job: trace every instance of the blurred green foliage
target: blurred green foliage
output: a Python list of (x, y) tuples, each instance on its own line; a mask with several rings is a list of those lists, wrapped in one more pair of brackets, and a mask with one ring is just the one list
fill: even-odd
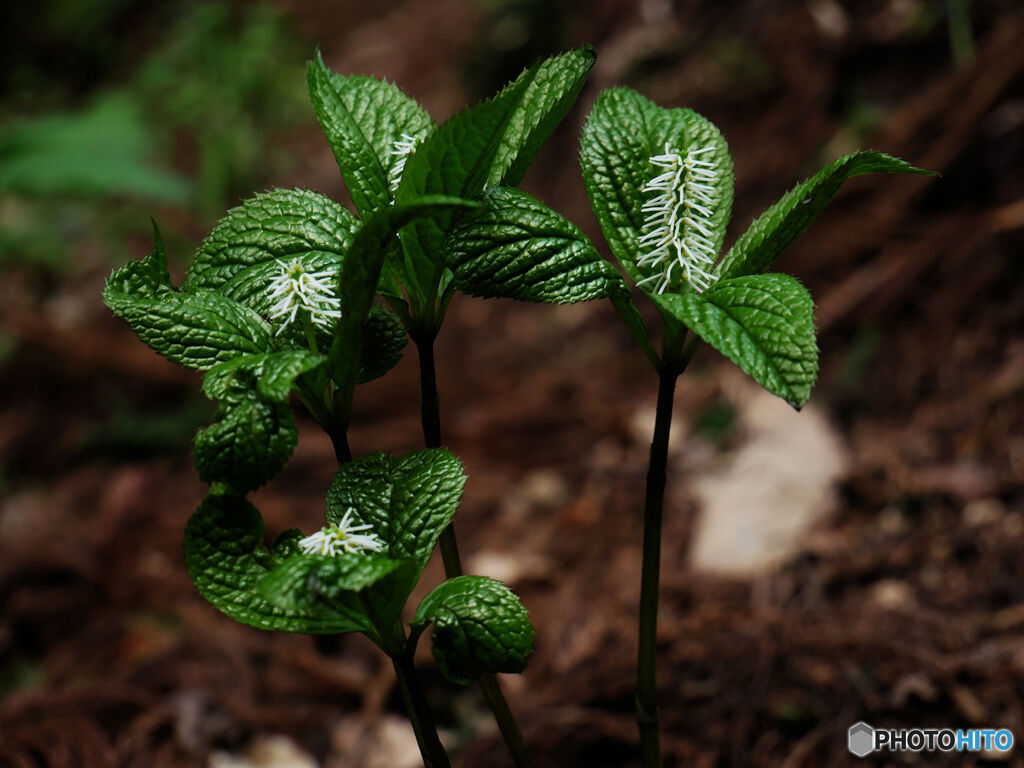
[(54, 113), (20, 120), (0, 130), (0, 194), (34, 197), (56, 196), (85, 197), (132, 196), (160, 202), (185, 203), (189, 196), (189, 183), (178, 174), (150, 163), (154, 144), (136, 105), (124, 92), (102, 96), (79, 113), (65, 114)]
[(267, 165), (281, 162), (283, 158), (273, 152), (273, 136), (310, 114), (305, 91), (304, 66), (308, 53), (288, 32), (281, 12), (265, 5), (254, 5), (241, 14), (223, 3), (206, 3), (194, 8), (171, 27), (165, 43), (144, 60), (136, 73), (130, 88), (144, 106), (151, 124), (177, 137), (195, 155), (192, 160), (198, 209), (209, 216), (221, 212), (229, 201), (250, 191)]
[[(145, 232), (151, 214), (174, 207), (182, 214), (170, 219), (185, 223), (198, 217), (198, 229), (287, 160), (274, 146), (277, 136), (307, 115), (302, 72), (308, 49), (291, 35), (281, 12), (264, 4), (240, 5), (221, 2), (174, 2), (141, 6), (119, 0), (53, 0), (33, 6), (18, 6), (0, 39), (25, 49), (20, 57), (7, 50), (0, 58), (12, 59), (0, 92), (0, 265), (16, 261), (50, 270), (66, 263), (73, 244), (87, 237), (116, 254), (127, 235)], [(59, 44), (59, 56), (47, 55)]]

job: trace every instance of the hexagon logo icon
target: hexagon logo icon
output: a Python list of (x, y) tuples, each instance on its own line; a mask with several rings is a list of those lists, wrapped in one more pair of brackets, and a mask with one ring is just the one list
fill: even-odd
[(854, 755), (861, 758), (866, 756), (874, 750), (874, 731), (873, 727), (863, 722), (857, 722), (848, 729), (848, 750)]

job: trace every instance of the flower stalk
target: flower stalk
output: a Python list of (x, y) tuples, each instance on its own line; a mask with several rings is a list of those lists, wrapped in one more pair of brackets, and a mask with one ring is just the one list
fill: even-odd
[[(429, 448), (441, 448), (440, 404), (437, 386), (434, 347), (435, 333), (411, 333), (412, 338), (417, 348), (419, 358), (421, 398), (421, 419), (425, 446)], [(532, 768), (533, 762), (521, 731), (495, 675), (485, 672), (478, 679), (483, 694), (492, 712), (504, 740), (517, 768)], [(463, 575), (460, 555), (453, 525), (449, 525), (442, 533), (439, 541), (446, 577), (450, 579)]]

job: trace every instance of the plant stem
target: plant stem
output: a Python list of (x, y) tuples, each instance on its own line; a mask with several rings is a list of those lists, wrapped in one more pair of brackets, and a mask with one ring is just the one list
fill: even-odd
[(644, 517), (642, 576), (639, 618), (637, 717), (642, 745), (644, 768), (660, 768), (661, 762), (657, 705), (656, 670), (656, 636), (660, 567), (661, 528), (673, 400), (677, 374), (673, 371), (663, 368), (660, 374), (655, 426), (651, 447), (646, 486)]
[(375, 631), (368, 635), (391, 659), (405, 707), (426, 768), (450, 768), (450, 762), (438, 735), (435, 722), (414, 665), (415, 642), (409, 642), (401, 621), (397, 620), (390, 626), (383, 623), (373, 603), (364, 592), (359, 592), (360, 601)]
[[(418, 351), (420, 364), (421, 418), (425, 445), (429, 448), (441, 447), (440, 415), (434, 352), (435, 333), (415, 333), (411, 334)], [(494, 674), (484, 673), (478, 679), (483, 694), (491, 709), (503, 738), (516, 766), (520, 768), (532, 768), (533, 763), (521, 731)], [(442, 533), (439, 542), (446, 575), (449, 580), (463, 574), (460, 556), (453, 526), (449, 525)]]
[(352, 456), (350, 447), (347, 438), (347, 431), (339, 431), (329, 430), (328, 433), (332, 442), (337, 462), (339, 466), (352, 461)]
[(651, 444), (645, 496), (642, 571), (638, 634), (638, 679), (636, 705), (643, 757), (643, 768), (662, 768), (657, 704), (656, 665), (656, 639), (660, 570), (661, 532), (667, 472), (667, 463), (674, 394), (677, 380), (688, 364), (699, 344), (699, 338), (694, 336), (689, 344), (680, 352), (675, 340), (668, 341), (659, 370), (659, 384), (654, 431)]
[[(439, 397), (436, 380), (436, 369), (434, 353), (434, 340), (436, 335), (432, 333), (418, 334), (412, 335), (418, 351), (420, 366), (421, 418), (425, 447), (430, 448), (438, 448), (442, 445), (440, 422)], [(440, 539), (440, 548), (447, 578), (452, 578), (462, 574), (461, 560), (453, 526), (450, 524), (442, 533)]]
[(506, 745), (516, 766), (520, 768), (531, 768), (533, 764), (531, 756), (521, 731), (506, 699), (494, 674), (490, 673), (483, 673), (478, 679), (482, 692), (492, 711)]
[(433, 717), (417, 674), (410, 653), (400, 653), (391, 657), (401, 693), (411, 723), (424, 761), (425, 768), (450, 768), (450, 763), (444, 748), (439, 739)]

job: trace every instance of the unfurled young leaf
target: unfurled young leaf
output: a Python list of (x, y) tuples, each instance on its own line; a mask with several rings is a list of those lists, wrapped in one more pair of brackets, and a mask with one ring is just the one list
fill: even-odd
[(619, 273), (599, 255), (588, 239), (573, 224), (526, 193), (506, 187), (497, 187), (483, 196), (480, 209), (460, 218), (454, 226), (445, 243), (445, 259), (454, 276), (455, 286), (464, 293), (485, 297), (504, 297), (534, 302), (569, 303), (605, 297), (626, 288)]
[(211, 399), (227, 403), (241, 402), (249, 391), (255, 390), (259, 397), (270, 402), (287, 403), (290, 391), (294, 388), (296, 379), (323, 364), (326, 358), (307, 351), (286, 351), (270, 354), (243, 356), (218, 365), (207, 372), (203, 384), (203, 391)]
[(393, 84), (369, 77), (341, 75), (328, 70), (319, 52), (308, 67), (307, 80), (310, 95), (318, 120), (338, 163), (357, 210), (364, 216), (389, 204), (393, 196), (392, 191), (399, 175), (396, 171), (405, 159), (400, 146), (412, 140), (417, 144), (433, 131), (433, 123), (427, 112), (414, 100)]
[(700, 295), (671, 296), (663, 297), (665, 303), (681, 322), (736, 364), (768, 391), (783, 398), (798, 409), (808, 400), (818, 372), (818, 358), (811, 296), (796, 279), (783, 274), (761, 274), (723, 280)]
[(242, 493), (259, 488), (276, 475), (284, 466), (291, 455), (297, 442), (297, 429), (294, 416), (288, 405), (262, 399), (254, 390), (237, 401), (220, 407), (211, 425), (199, 431), (194, 440), (194, 459), (201, 480), (208, 483), (223, 482)]
[(720, 251), (731, 210), (733, 191), (733, 166), (725, 140), (712, 124), (690, 109), (663, 109), (628, 88), (612, 88), (600, 94), (585, 124), (581, 140), (581, 161), (586, 188), (595, 214), (611, 250), (630, 278), (650, 295), (687, 292), (707, 288), (709, 272)]
[(427, 196), (376, 211), (356, 230), (342, 267), (338, 293), (344, 310), (329, 353), (331, 375), (342, 394), (341, 398), (351, 402), (351, 392), (358, 378), (361, 356), (361, 336), (363, 324), (373, 304), (387, 251), (400, 228), (417, 218), (455, 209), (475, 207), (476, 203), (446, 196)]
[[(588, 45), (547, 59), (538, 66), (520, 100), (520, 104), (509, 120), (499, 148), (492, 162), (485, 187), (518, 185), (541, 148), (574, 104), (596, 59), (594, 48)], [(518, 80), (507, 86), (505, 90), (516, 89)], [(529, 74), (524, 72), (520, 79), (526, 78)]]
[(216, 366), (208, 372), (204, 381), (204, 392), (221, 405), (212, 424), (197, 433), (194, 443), (195, 462), (201, 479), (210, 483), (223, 482), (240, 492), (246, 492), (262, 486), (282, 469), (293, 451), (297, 440), (297, 428), (288, 400), (297, 378), (324, 364), (325, 357), (307, 352), (289, 351), (266, 355), (248, 355)]
[(374, 532), (385, 544), (384, 554), (396, 559), (410, 559), (422, 570), (430, 556), (441, 533), (453, 519), (461, 497), (466, 478), (461, 462), (444, 449), (424, 449), (395, 458), (381, 451), (343, 465), (327, 494), (328, 521), (337, 524), (349, 510), (355, 510), (360, 519), (371, 525)]
[[(521, 79), (495, 97), (465, 110), (446, 121), (424, 141), (407, 160), (395, 200), (402, 205), (426, 195), (443, 195), (475, 200), (482, 193), (505, 132), (535, 74), (535, 70), (529, 70)], [(450, 223), (452, 211), (423, 219), (402, 233), (404, 263), (394, 265), (401, 282), (412, 295), (413, 302), (428, 302), (431, 287), (443, 268), (441, 251), (444, 235)]]
[(185, 557), (190, 576), (203, 597), (234, 620), (263, 629), (316, 634), (364, 631), (370, 626), (366, 617), (354, 611), (345, 611), (321, 602), (283, 607), (267, 599), (258, 588), (258, 583), (282, 562), (274, 558), (263, 544), (264, 526), (260, 512), (241, 495), (225, 486), (215, 486), (190, 519), (185, 532)]
[(860, 151), (840, 158), (795, 187), (755, 220), (716, 267), (715, 273), (723, 279), (762, 272), (769, 268), (782, 252), (814, 221), (836, 194), (846, 180), (854, 176), (873, 173), (890, 173), (932, 175), (932, 173), (915, 167), (895, 157), (872, 151)]
[[(502, 184), (511, 185), (519, 182), (542, 145), (573, 104), (594, 62), (593, 49), (585, 47), (546, 60), (529, 69), (493, 98), (461, 112), (447, 121), (417, 147), (406, 163), (396, 199), (403, 201), (427, 194), (445, 194), (475, 200), (488, 188)], [(443, 292), (448, 276), (443, 271), (441, 248), (452, 218), (448, 214), (420, 221), (403, 234), (404, 260), (391, 267), (398, 279), (410, 292), (415, 306), (431, 301), (431, 291)]]
[(264, 314), (268, 306), (267, 289), (272, 275), (279, 270), (279, 262), (300, 259), (310, 272), (341, 264), (359, 222), (353, 214), (330, 198), (307, 190), (278, 189), (254, 196), (228, 212), (201, 245), (185, 279), (184, 290), (191, 292), (200, 289), (215, 290)]
[(413, 626), (420, 627), (433, 623), (432, 650), (441, 672), (453, 682), (465, 684), (485, 673), (518, 673), (523, 671), (533, 650), (534, 632), (526, 610), (516, 596), (500, 582), (482, 576), (460, 576), (442, 583), (422, 601), (413, 620)]
[(387, 625), (395, 623), (415, 581), (414, 566), (410, 563), (371, 553), (357, 553), (326, 556), (301, 554), (292, 555), (278, 564), (257, 582), (256, 590), (275, 606), (303, 614), (313, 613), (323, 605), (361, 625), (363, 631), (372, 631), (372, 624), (365, 606), (370, 603), (377, 620)]
[(269, 327), (263, 319), (249, 308), (211, 291), (197, 291), (193, 293), (178, 293), (172, 288), (166, 268), (166, 260), (159, 232), (155, 230), (155, 240), (152, 252), (140, 262), (133, 262), (115, 271), (107, 281), (103, 299), (116, 316), (123, 318), (143, 342), (168, 359), (190, 367), (205, 370), (218, 363), (243, 355), (270, 351), (274, 347)]

